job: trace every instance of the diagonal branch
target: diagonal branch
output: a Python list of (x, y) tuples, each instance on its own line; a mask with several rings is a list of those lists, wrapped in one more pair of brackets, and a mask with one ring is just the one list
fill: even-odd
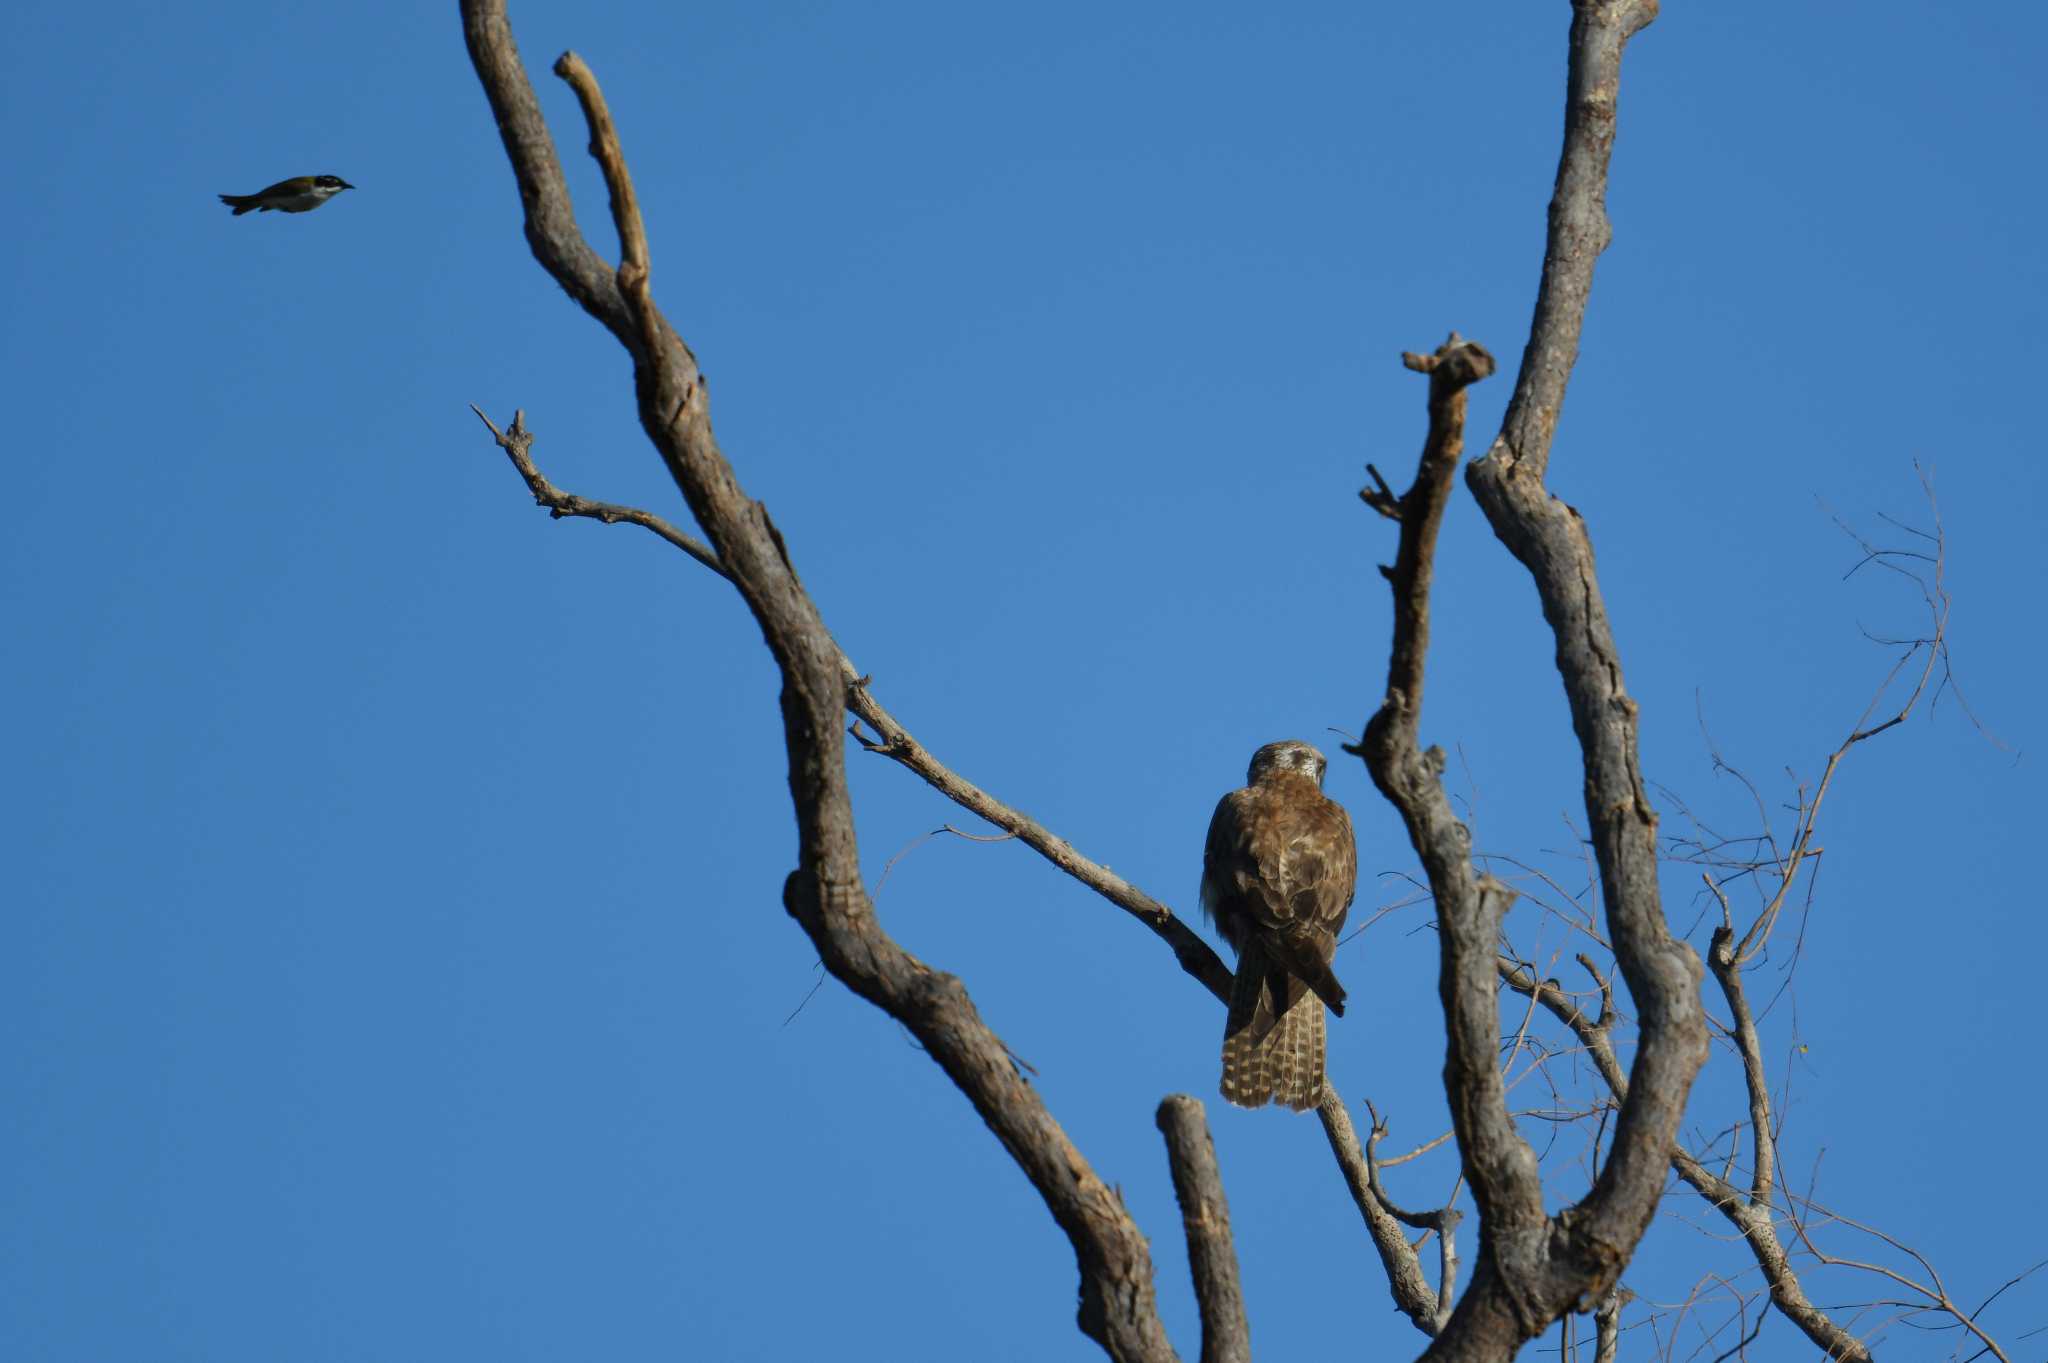
[[(857, 724), (848, 731), (865, 750), (891, 759), (918, 775), (947, 798), (1025, 843), (1057, 867), (1129, 913), (1171, 948), (1183, 970), (1221, 1001), (1228, 1003), (1233, 973), (1208, 943), (1166, 905), (1074, 848), (1069, 842), (946, 767), (874, 698), (870, 682), (842, 652), (838, 660), (846, 686), (845, 709), (872, 729), (872, 737)], [(539, 504), (555, 518), (588, 518), (607, 523), (641, 526), (729, 581), (730, 573), (711, 549), (661, 517), (636, 507), (593, 500), (560, 490), (543, 474), (530, 454), (535, 437), (519, 412), (503, 431), (472, 403), (472, 409), (491, 432)]]
[(1454, 1304), (1459, 1261), (1456, 1246), (1456, 1233), (1464, 1214), (1452, 1204), (1424, 1213), (1407, 1212), (1397, 1207), (1386, 1193), (1379, 1179), (1381, 1164), (1377, 1156), (1377, 1146), (1389, 1128), (1368, 1100), (1368, 1109), (1373, 1122), (1365, 1153), (1366, 1165), (1372, 1191), (1389, 1214), (1408, 1226), (1435, 1232), (1439, 1246), (1439, 1270), (1438, 1305), (1432, 1333), (1440, 1331), (1448, 1320)]
[[(1772, 840), (1777, 885), (1774, 892), (1732, 951), (1736, 968), (1747, 966), (1764, 948), (1806, 860), (1819, 854), (1814, 840), (1821, 811), (1842, 764), (1854, 747), (1903, 723), (1913, 713), (1941, 668), (1945, 677), (1949, 662), (1947, 628), (1951, 600), (1945, 585), (1946, 540), (1931, 478), (1923, 471), (1920, 480), (1935, 522), (1932, 534), (1918, 531), (1931, 541), (1931, 552), (1909, 557), (1931, 563), (1926, 575), (1902, 568), (1898, 570), (1918, 585), (1929, 613), (1928, 635), (1913, 640), (1881, 683), (1845, 738), (1828, 756), (1810, 798), (1802, 790), (1789, 847), (1781, 856)], [(1904, 700), (1887, 717), (1873, 720), (1899, 673), (1924, 649), (1924, 661)], [(1866, 562), (1900, 556), (1900, 551), (1875, 548), (1838, 519), (1837, 523), (1865, 550)], [(1716, 756), (1717, 768), (1728, 769)]]
[[(850, 730), (866, 749), (889, 757), (915, 772), (949, 799), (1026, 842), (1062, 870), (1132, 914), (1171, 947), (1183, 969), (1221, 1002), (1228, 1002), (1232, 974), (1209, 945), (1166, 906), (1073, 848), (1069, 842), (947, 769), (873, 699), (870, 684), (842, 654), (842, 670), (849, 680), (847, 710), (871, 724), (879, 738), (872, 740)], [(1422, 1275), (1415, 1252), (1373, 1189), (1366, 1159), (1339, 1092), (1326, 1080), (1319, 1112), (1333, 1154), (1384, 1265), (1397, 1306), (1426, 1334), (1439, 1328), (1444, 1311)], [(472, 406), (533, 492), (536, 502), (557, 518), (584, 517), (610, 524), (634, 524), (650, 531), (725, 578), (729, 575), (710, 550), (661, 517), (638, 508), (588, 499), (557, 489), (534, 464), (530, 452), (534, 437), (520, 413), (503, 431)]]
[[(1682, 1145), (1672, 1145), (1670, 1167), (1728, 1220), (1748, 1244), (1779, 1311), (1823, 1350), (1825, 1357), (1849, 1363), (1869, 1363), (1870, 1352), (1857, 1338), (1809, 1300), (1780, 1241), (1768, 1201), (1754, 1202), (1750, 1194), (1708, 1167)], [(1552, 981), (1539, 981), (1526, 967), (1503, 960), (1498, 968), (1504, 985), (1543, 1006), (1579, 1040), (1617, 1101), (1625, 1103), (1629, 1088), (1606, 1025), (1589, 1017)], [(1745, 1028), (1738, 1022), (1737, 1037), (1752, 1098), (1752, 1121), (1757, 1121), (1755, 1103), (1763, 1082), (1761, 1058), (1753, 1022)], [(1718, 935), (1712, 960), (1718, 961), (1726, 947)], [(1766, 1105), (1760, 1125), (1768, 1130), (1767, 1092), (1762, 1100)], [(1748, 1017), (1747, 1005), (1735, 1010), (1739, 1019)], [(1740, 991), (1740, 974), (1731, 974), (1734, 989)], [(1714, 973), (1719, 980), (1723, 973), (1717, 962)]]
[(464, 0), (462, 14), (467, 48), (493, 113), (520, 193), (526, 238), (537, 260), (566, 292), (632, 352), (638, 355), (640, 328), (629, 315), (613, 271), (581, 235), (556, 150), (519, 56), (502, 1), (474, 4)]
[(868, 679), (858, 674), (849, 661), (844, 669), (848, 678), (847, 709), (874, 730), (871, 740), (855, 730), (853, 736), (866, 750), (892, 759), (919, 776), (946, 798), (1010, 833), (1060, 869), (1124, 910), (1166, 943), (1183, 969), (1221, 1002), (1228, 1003), (1234, 974), (1205, 939), (1163, 903), (1075, 849), (1067, 840), (945, 767), (874, 698)]
[(523, 411), (516, 411), (512, 424), (502, 432), (481, 409), (471, 403), (471, 409), (491, 432), (498, 446), (504, 450), (534, 496), (536, 504), (548, 509), (553, 518), (591, 518), (606, 524), (632, 524), (645, 528), (729, 582), (730, 574), (710, 548), (657, 515), (635, 507), (592, 500), (559, 490), (539, 469), (530, 455), (535, 436), (525, 425)]
[(1424, 1276), (1414, 1247), (1409, 1243), (1398, 1220), (1380, 1200), (1369, 1161), (1344, 1104), (1327, 1081), (1317, 1112), (1347, 1187), (1364, 1220), (1387, 1277), (1397, 1308), (1424, 1334), (1434, 1336), (1441, 1327), (1443, 1294), (1431, 1290)]
[[(1172, 949), (1182, 969), (1221, 1002), (1228, 1002), (1233, 975), (1208, 944), (1165, 905), (1073, 848), (1066, 840), (946, 768), (874, 699), (869, 681), (842, 654), (841, 669), (847, 683), (846, 709), (871, 726), (876, 737), (867, 737), (856, 725), (849, 731), (863, 747), (899, 762), (948, 798), (1028, 844), (1059, 868), (1137, 918)], [(1443, 1312), (1422, 1274), (1416, 1253), (1372, 1190), (1364, 1155), (1339, 1092), (1327, 1082), (1319, 1112), (1333, 1155), (1385, 1267), (1396, 1306), (1426, 1333), (1434, 1333)], [(479, 410), (480, 416), (540, 504), (557, 518), (580, 517), (643, 527), (724, 577), (730, 576), (711, 551), (661, 517), (640, 509), (588, 499), (556, 489), (530, 458), (533, 435), (519, 414), (503, 432)]]
[(848, 692), (843, 658), (797, 575), (784, 541), (761, 504), (748, 498), (713, 436), (705, 388), (694, 357), (661, 316), (649, 297), (646, 239), (617, 140), (588, 69), (569, 55), (556, 68), (577, 89), (609, 188), (626, 260), (611, 278), (577, 229), (553, 146), (512, 39), (501, 0), (462, 0), (465, 37), (519, 183), (529, 239), (537, 259), (577, 301), (609, 328), (633, 358), (636, 400), (642, 424), (720, 562), (751, 611), (782, 677), (781, 705), (797, 834), (797, 866), (785, 881), (784, 905), (810, 937), (826, 967), (848, 987), (903, 1023), (956, 1084), (1023, 1170), (1072, 1244), (1081, 1276), (1080, 1326), (1115, 1360), (1161, 1360), (1175, 1357), (1157, 1317), (1149, 1249), (1118, 1196), (1097, 1176), (1014, 1066), (1000, 1038), (983, 1022), (961, 982), (914, 959), (881, 929), (863, 886), (845, 769), (841, 720)]
[(1657, 18), (1660, 0), (1573, 0), (1574, 20), (1570, 31), (1564, 139), (1548, 220), (1545, 253), (1530, 336), (1498, 440), (1534, 482), (1542, 482), (1567, 386), (1575, 364), (1597, 258), (1611, 241), (1611, 227), (1605, 211), (1605, 191), (1615, 134), (1620, 67), (1627, 41)]

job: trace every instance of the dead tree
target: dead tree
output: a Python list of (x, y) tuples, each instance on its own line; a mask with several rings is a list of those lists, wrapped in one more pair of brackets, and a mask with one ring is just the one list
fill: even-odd
[[(1394, 1301), (1426, 1339), (1428, 1359), (1506, 1359), (1561, 1319), (1591, 1314), (1598, 1358), (1614, 1358), (1628, 1293), (1619, 1282), (1675, 1172), (1743, 1236), (1775, 1307), (1832, 1358), (1868, 1358), (1862, 1341), (1802, 1294), (1785, 1232), (1808, 1250), (1811, 1213), (1776, 1190), (1769, 1088), (1741, 975), (1795, 893), (1821, 804), (1840, 757), (1879, 728), (1859, 724), (1807, 802), (1787, 852), (1753, 862), (1780, 886), (1777, 896), (1739, 926), (1710, 864), (1708, 887), (1725, 911), (1707, 962), (1729, 1019), (1714, 1025), (1749, 1075), (1747, 1178), (1680, 1138), (1686, 1098), (1709, 1052), (1710, 1022), (1699, 957), (1670, 931), (1659, 891), (1660, 823), (1637, 756), (1637, 711), (1601, 598), (1588, 525), (1549, 489), (1550, 455), (1598, 258), (1610, 236), (1604, 201), (1624, 48), (1657, 14), (1657, 0), (1575, 0), (1570, 28), (1565, 126), (1536, 312), (1503, 426), (1464, 478), (1495, 535), (1529, 574), (1548, 624), (1584, 767), (1586, 833), (1599, 909), (1567, 893), (1593, 990), (1569, 991), (1502, 942), (1501, 918), (1518, 891), (1479, 858), (1443, 787), (1444, 755), (1421, 738), (1434, 551), (1463, 448), (1467, 387), (1494, 373), (1492, 354), (1460, 336), (1404, 362), (1427, 379), (1428, 432), (1411, 485), (1397, 495), (1375, 468), (1364, 501), (1394, 524), (1393, 626), (1386, 686), (1354, 750), (1404, 822), (1424, 873), (1439, 932), (1446, 1066), (1459, 1183), (1469, 1188), (1479, 1223), (1461, 1258), (1457, 1207), (1407, 1212), (1390, 1199), (1382, 1172), (1429, 1149), (1382, 1160), (1379, 1115), (1362, 1143), (1343, 1098), (1328, 1090), (1319, 1113), (1340, 1173), (1380, 1257)], [(708, 393), (693, 353), (654, 303), (649, 242), (623, 151), (594, 74), (572, 53), (554, 65), (580, 101), (620, 242), (616, 267), (580, 236), (555, 150), (499, 0), (461, 0), (466, 41), (520, 189), (527, 240), (542, 267), (631, 357), (639, 421), (701, 531), (701, 540), (647, 510), (590, 500), (556, 488), (537, 466), (523, 413), (492, 432), (535, 498), (554, 515), (639, 524), (734, 585), (758, 625), (777, 668), (796, 842), (782, 902), (836, 980), (905, 1026), (959, 1089), (1028, 1178), (1072, 1246), (1080, 1274), (1079, 1326), (1115, 1360), (1174, 1359), (1156, 1308), (1147, 1238), (1026, 1080), (958, 978), (920, 962), (880, 928), (863, 882), (847, 779), (847, 739), (904, 767), (1142, 922), (1219, 1002), (1228, 998), (1231, 970), (1175, 911), (940, 762), (883, 705), (825, 625), (766, 506), (748, 496), (714, 437)], [(1222, 1182), (1198, 1102), (1171, 1096), (1158, 1109), (1195, 1272), (1206, 1361), (1250, 1356)], [(1514, 1071), (1539, 1010), (1591, 1064), (1601, 1090), (1574, 1119), (1597, 1128), (1583, 1195), (1548, 1212), (1542, 1161), (1517, 1126), (1508, 1090), (1548, 1061)], [(1615, 1046), (1617, 975), (1633, 1015), (1636, 1045), (1625, 1067)], [(1930, 1271), (1926, 1300), (1969, 1323)], [(1929, 670), (1947, 658), (1938, 621), (1922, 650)], [(1522, 998), (1530, 1012), (1504, 1029), (1501, 998)]]

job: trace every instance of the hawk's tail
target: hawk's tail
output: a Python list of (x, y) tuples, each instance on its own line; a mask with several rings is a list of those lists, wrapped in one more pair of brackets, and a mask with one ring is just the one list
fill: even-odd
[(1235, 984), (1223, 1048), (1222, 1095), (1233, 1104), (1253, 1108), (1276, 1102), (1300, 1112), (1317, 1106), (1322, 1098), (1327, 1032), (1323, 1000), (1299, 981), (1282, 973), (1243, 968), (1260, 962), (1242, 961)]

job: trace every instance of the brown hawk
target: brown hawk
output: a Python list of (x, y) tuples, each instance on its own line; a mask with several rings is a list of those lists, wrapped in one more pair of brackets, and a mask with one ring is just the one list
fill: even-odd
[(1254, 1108), (1273, 1101), (1303, 1111), (1319, 1104), (1323, 1089), (1325, 1054), (1324, 1004), (1341, 1017), (1346, 995), (1330, 968), (1337, 939), (1355, 892), (1357, 855), (1352, 826), (1344, 809), (1321, 792), (1326, 758), (1306, 742), (1284, 741), (1264, 745), (1252, 756), (1246, 785), (1221, 799), (1208, 827), (1201, 892), (1201, 906), (1239, 956), (1223, 1045), (1222, 1095), (1233, 1104)]

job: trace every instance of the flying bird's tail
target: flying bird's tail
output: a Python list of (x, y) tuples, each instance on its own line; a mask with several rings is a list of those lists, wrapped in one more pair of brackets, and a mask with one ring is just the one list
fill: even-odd
[(1254, 1108), (1277, 1102), (1300, 1112), (1317, 1106), (1322, 1098), (1326, 1042), (1325, 1002), (1299, 980), (1282, 971), (1267, 969), (1256, 948), (1247, 951), (1236, 977), (1223, 1047), (1222, 1095), (1233, 1104)]
[(232, 209), (233, 215), (238, 216), (259, 208), (260, 200), (258, 196), (242, 196), (222, 194), (218, 196), (221, 201)]

